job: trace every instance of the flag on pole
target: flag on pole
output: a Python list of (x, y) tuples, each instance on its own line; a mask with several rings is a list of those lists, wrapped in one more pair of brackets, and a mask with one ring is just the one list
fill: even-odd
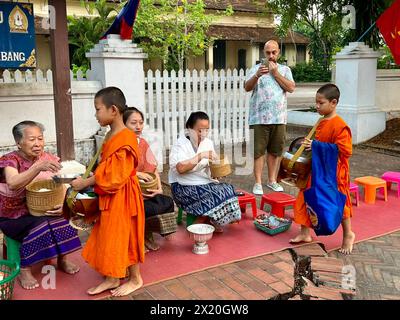
[(384, 38), (387, 45), (390, 49), (396, 63), (396, 64), (400, 65), (400, 0), (396, 0), (378, 19), (376, 23), (381, 33)]
[(139, 5), (140, 0), (130, 0), (123, 8), (117, 16), (113, 23), (110, 27), (102, 37), (101, 39), (105, 39), (109, 34), (119, 34), (121, 37), (121, 39), (131, 39), (132, 35), (133, 26), (137, 13)]

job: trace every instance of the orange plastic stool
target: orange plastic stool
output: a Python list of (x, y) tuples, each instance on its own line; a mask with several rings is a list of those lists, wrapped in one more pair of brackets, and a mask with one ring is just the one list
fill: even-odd
[(238, 196), (238, 199), (240, 208), (244, 210), (245, 211), (247, 204), (250, 204), (252, 206), (252, 210), (253, 218), (256, 218), (257, 214), (257, 210), (256, 199), (254, 195), (247, 192), (243, 190), (239, 189), (237, 189), (236, 192), (242, 192), (245, 194), (242, 196)]
[(387, 200), (387, 186), (386, 181), (380, 178), (371, 176), (364, 176), (366, 177), (361, 177), (354, 179), (355, 183), (364, 188), (364, 201), (369, 204), (374, 204), (376, 199), (376, 194), (377, 189), (383, 188), (384, 192), (384, 198), (386, 202)]
[(268, 194), (264, 194), (262, 197), (260, 206), (260, 210), (264, 210), (264, 206), (267, 202), (271, 207), (271, 213), (279, 217), (283, 218), (284, 216), (285, 207), (290, 206), (294, 206), (296, 199), (294, 196), (281, 192), (273, 192)]

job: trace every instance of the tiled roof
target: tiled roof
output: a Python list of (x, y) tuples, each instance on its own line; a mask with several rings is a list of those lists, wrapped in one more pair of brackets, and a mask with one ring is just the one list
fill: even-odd
[[(282, 41), (275, 33), (273, 28), (249, 27), (228, 26), (212, 25), (209, 30), (208, 34), (220, 40), (235, 40), (250, 41), (255, 42), (264, 43), (269, 40), (273, 39), (279, 42)], [(297, 44), (309, 44), (309, 39), (303, 35), (299, 33), (293, 32), (293, 41), (290, 35), (289, 35), (282, 39), (283, 43), (291, 43), (295, 42)]]

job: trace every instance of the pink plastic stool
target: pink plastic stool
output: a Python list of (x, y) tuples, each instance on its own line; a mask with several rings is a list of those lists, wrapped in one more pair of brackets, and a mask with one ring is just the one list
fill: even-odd
[(236, 192), (242, 192), (245, 194), (242, 196), (238, 196), (239, 205), (242, 210), (243, 208), (244, 212), (248, 203), (249, 204), (252, 206), (252, 212), (253, 218), (256, 218), (257, 214), (257, 208), (256, 199), (254, 195), (249, 193), (245, 191), (240, 189), (236, 189)]
[(354, 193), (356, 202), (356, 206), (359, 206), (359, 188), (357, 184), (350, 182), (350, 193)]
[(387, 189), (390, 190), (391, 188), (392, 183), (397, 183), (397, 194), (399, 198), (400, 196), (400, 172), (385, 172), (382, 176), (381, 178), (386, 181), (387, 185)]
[(290, 206), (294, 206), (295, 202), (296, 202), (296, 198), (291, 195), (281, 192), (273, 192), (268, 194), (264, 194), (262, 197), (260, 206), (260, 210), (264, 210), (264, 206), (267, 202), (271, 207), (271, 213), (279, 217), (283, 218), (284, 216), (285, 207)]

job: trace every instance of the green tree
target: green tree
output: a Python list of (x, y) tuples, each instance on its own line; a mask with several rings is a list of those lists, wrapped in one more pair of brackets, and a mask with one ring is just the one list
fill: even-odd
[[(141, 0), (139, 9), (134, 27), (134, 38), (139, 40), (141, 46), (149, 56), (149, 59), (157, 58), (162, 60), (166, 69), (184, 69), (184, 61), (189, 57), (202, 55), (213, 41), (207, 34), (209, 27), (216, 16), (206, 13), (206, 7), (203, 0), (187, 1), (189, 0)], [(218, 12), (217, 15), (225, 14), (230, 15), (233, 11), (230, 5), (226, 11)]]
[(81, 0), (81, 5), (85, 7), (89, 16), (75, 17), (77, 16), (68, 16), (68, 25), (69, 43), (72, 48), (71, 64), (85, 69), (89, 68), (89, 61), (84, 55), (99, 42), (100, 38), (112, 23), (118, 11), (118, 6), (110, 4), (107, 0), (98, 0), (94, 2), (90, 2)]
[(348, 3), (344, 0), (339, 0), (335, 1), (327, 0), (271, 0), (266, 2), (266, 8), (278, 15), (280, 19), (280, 23), (277, 29), (277, 34), (281, 37), (285, 36), (292, 30), (300, 32), (304, 34), (310, 38), (310, 50), (312, 58), (315, 63), (319, 63), (323, 65), (325, 69), (329, 69), (332, 55), (338, 45), (341, 44), (346, 32), (342, 26), (342, 22), (344, 15), (342, 12), (342, 7)]
[[(349, 0), (348, 4), (353, 5), (355, 9), (356, 17), (356, 29), (351, 31), (349, 36), (352, 41), (356, 41), (363, 33), (367, 31), (370, 26), (374, 24), (379, 17), (395, 0), (375, 0), (371, 1), (359, 0)], [(380, 34), (379, 30), (375, 25), (365, 36), (362, 40), (367, 44), (376, 50), (382, 46), (383, 42), (382, 37)]]

